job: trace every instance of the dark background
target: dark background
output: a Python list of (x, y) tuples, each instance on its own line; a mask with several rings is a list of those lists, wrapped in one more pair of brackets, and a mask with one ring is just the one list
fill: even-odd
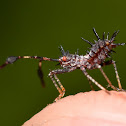
[[(86, 54), (87, 47), (91, 47), (86, 42), (82, 41), (80, 37), (83, 37), (91, 41), (96, 38), (92, 31), (92, 29), (94, 26), (101, 37), (104, 32), (110, 32), (110, 35), (112, 35), (114, 31), (119, 29), (121, 31), (116, 38), (117, 42), (126, 42), (126, 31), (125, 33), (126, 25), (126, 2), (115, 0), (94, 0), (96, 1), (91, 0), (85, 1), (87, 0), (68, 0), (45, 0), (47, 1), (42, 0), (18, 1), (14, 0), (8, 1), (4, 1), (0, 2), (0, 64), (4, 63), (8, 56), (30, 55), (45, 56), (52, 58), (58, 58), (61, 54), (58, 48), (59, 44), (63, 46), (65, 50), (69, 50), (71, 53), (75, 53), (78, 47), (80, 56)], [(48, 104), (53, 102), (54, 99), (58, 96), (58, 92), (54, 86), (52, 82), (48, 76), (49, 71), (55, 69), (59, 68), (59, 66), (54, 66), (58, 63), (47, 61), (43, 62), (43, 66), (44, 77), (46, 84), (46, 88), (42, 88), (40, 81), (37, 75), (38, 61), (33, 59), (23, 59), (18, 61), (11, 65), (9, 65), (5, 68), (0, 70), (0, 126), (20, 126), (27, 120), (42, 109)], [(87, 79), (80, 70), (76, 70), (76, 71), (69, 73), (58, 75), (62, 83), (66, 89), (66, 96), (75, 94), (81, 92), (90, 91), (90, 87), (88, 83)], [(118, 62), (117, 63), (118, 70), (123, 88), (126, 88), (125, 84), (126, 58), (126, 46), (123, 47), (119, 47), (114, 50), (118, 53), (112, 55), (113, 59)], [(104, 78), (101, 74), (99, 70), (92, 70), (88, 71), (91, 76), (105, 87), (108, 85)], [(114, 70), (112, 65), (104, 67), (104, 70), (114, 85), (117, 86), (117, 82), (115, 76)], [(96, 90), (100, 89), (94, 86)]]

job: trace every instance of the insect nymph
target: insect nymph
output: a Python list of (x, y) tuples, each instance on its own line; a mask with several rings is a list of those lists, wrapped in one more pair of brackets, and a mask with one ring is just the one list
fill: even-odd
[[(116, 61), (112, 60), (109, 54), (110, 53), (114, 51), (112, 49), (119, 45), (123, 45), (126, 43), (114, 43), (114, 40), (119, 31), (115, 31), (111, 38), (109, 39), (108, 40), (109, 34), (108, 32), (107, 37), (106, 39), (105, 37), (105, 33), (103, 33), (103, 39), (100, 39), (94, 27), (93, 30), (93, 31), (96, 37), (97, 37), (97, 41), (93, 40), (95, 41), (95, 44), (94, 44), (83, 38), (82, 39), (91, 45), (90, 51), (85, 55), (71, 54), (67, 51), (65, 52), (62, 46), (60, 46), (60, 50), (62, 54), (62, 56), (57, 59), (53, 59), (45, 57), (31, 56), (11, 56), (7, 58), (6, 62), (2, 65), (0, 66), (0, 70), (1, 69), (7, 65), (10, 64), (14, 63), (17, 60), (23, 58), (38, 59), (39, 61), (39, 63), (38, 74), (40, 78), (43, 85), (44, 85), (43, 74), (41, 69), (42, 63), (42, 61), (54, 61), (59, 62), (62, 68), (62, 69), (53, 70), (49, 72), (49, 76), (53, 82), (59, 93), (59, 96), (54, 100), (56, 101), (63, 97), (65, 93), (65, 89), (61, 83), (57, 76), (57, 74), (63, 74), (61, 73), (71, 72), (75, 70), (75, 69), (79, 69), (82, 71), (89, 81), (91, 82), (91, 81), (101, 89), (107, 91), (106, 88), (105, 88), (89, 75), (86, 70), (89, 69), (89, 70), (94, 69), (99, 69), (107, 81), (110, 87), (114, 90), (123, 90), (121, 85), (115, 62)], [(111, 82), (104, 72), (102, 68), (102, 66), (109, 65), (109, 64), (113, 64), (115, 70), (116, 76), (118, 82), (119, 88), (117, 88), (114, 86), (113, 86)], [(107, 58), (111, 59), (107, 61), (104, 60)], [(92, 87), (91, 83), (90, 83), (91, 87)]]

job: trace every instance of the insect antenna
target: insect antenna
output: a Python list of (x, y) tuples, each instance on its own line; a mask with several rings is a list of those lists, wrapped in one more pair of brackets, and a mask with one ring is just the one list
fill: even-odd
[(82, 40), (86, 42), (92, 46), (93, 44), (94, 43), (90, 42), (82, 37), (81, 38)]
[(31, 56), (11, 56), (7, 58), (4, 64), (1, 65), (0, 68), (1, 69), (8, 65), (8, 64), (12, 64), (19, 59), (36, 59), (41, 60), (39, 62), (38, 75), (41, 81), (42, 86), (45, 87), (45, 85), (43, 77), (43, 73), (41, 69), (42, 63), (42, 61), (54, 61), (59, 62), (59, 59), (53, 59), (45, 57)]
[(0, 66), (0, 69), (4, 68), (6, 65), (14, 63), (16, 60), (20, 58), (21, 57), (11, 56), (7, 58), (5, 63)]
[(98, 40), (100, 40), (100, 38), (98, 34), (95, 29), (94, 27), (93, 30), (93, 31)]
[(1, 65), (0, 68), (1, 69), (5, 67), (8, 63), (5, 63)]

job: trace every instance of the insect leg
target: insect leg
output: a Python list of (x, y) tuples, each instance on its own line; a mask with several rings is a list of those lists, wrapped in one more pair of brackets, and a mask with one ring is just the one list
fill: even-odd
[(109, 85), (112, 89), (117, 91), (118, 89), (114, 86), (113, 86), (111, 82), (101, 67), (101, 65), (97, 65), (97, 67), (101, 72), (105, 78)]
[(60, 93), (59, 96), (54, 100), (56, 101), (63, 97), (65, 94), (65, 89), (61, 83), (59, 79), (56, 75), (55, 73), (54, 76), (54, 77), (58, 83), (60, 87), (61, 91), (62, 92), (58, 92)]
[(85, 68), (83, 67), (79, 68), (83, 71), (84, 75), (96, 85), (101, 89), (104, 90), (108, 93), (109, 93), (104, 87), (95, 80), (87, 73)]
[(59, 87), (54, 79), (54, 74), (49, 73), (49, 77), (50, 77), (54, 85), (60, 94), (59, 95), (55, 100), (56, 101), (62, 97), (63, 97), (63, 95), (65, 94), (65, 88), (64, 90), (64, 94), (63, 93), (62, 89), (59, 88), (61, 87)]
[[(76, 67), (73, 67), (68, 69), (58, 69), (58, 70), (54, 70), (49, 73), (49, 76), (53, 82), (55, 87), (57, 88), (58, 91), (60, 93), (59, 96), (55, 99), (55, 101), (59, 100), (60, 99), (64, 96), (65, 93), (65, 89), (56, 75), (56, 74), (62, 74), (62, 73), (70, 72), (76, 69)], [(55, 80), (54, 79), (55, 78)], [(57, 83), (56, 82), (57, 81)], [(58, 83), (58, 85), (57, 84)], [(56, 80), (56, 81), (55, 80)], [(59, 85), (59, 86), (58, 86)]]
[(114, 60), (110, 60), (105, 62), (101, 65), (103, 66), (113, 64), (116, 76), (117, 81), (118, 83), (119, 89), (117, 90), (123, 90), (121, 84), (120, 79), (118, 73), (116, 64)]
[(42, 64), (42, 60), (39, 61), (38, 70), (38, 75), (40, 79), (42, 86), (45, 87), (45, 83), (43, 77), (43, 72), (41, 68)]
[(117, 69), (116, 64), (114, 60), (112, 60), (112, 64), (113, 64), (116, 76), (116, 77), (118, 84), (120, 90), (122, 90), (122, 88), (120, 80)]

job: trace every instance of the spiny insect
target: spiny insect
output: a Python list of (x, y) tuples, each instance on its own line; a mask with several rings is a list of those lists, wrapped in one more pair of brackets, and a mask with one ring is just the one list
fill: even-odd
[[(41, 69), (42, 63), (42, 61), (54, 61), (59, 62), (59, 63), (63, 69), (59, 69), (50, 71), (48, 75), (50, 75), (49, 76), (53, 82), (59, 93), (59, 96), (54, 100), (56, 101), (63, 97), (65, 93), (65, 89), (61, 83), (57, 76), (57, 74), (63, 74), (61, 73), (71, 72), (75, 70), (75, 69), (79, 69), (82, 71), (89, 81), (90, 82), (92, 82), (91, 81), (101, 89), (107, 91), (105, 92), (109, 92), (105, 88), (89, 75), (86, 70), (88, 69), (90, 70), (98, 68), (101, 72), (107, 81), (109, 85), (112, 89), (117, 91), (122, 90), (123, 90), (121, 85), (116, 65), (114, 60), (110, 59), (107, 61), (105, 61), (106, 58), (110, 58), (110, 55), (108, 54), (115, 51), (111, 50), (117, 46), (123, 45), (126, 43), (113, 43), (115, 38), (119, 31), (115, 31), (111, 38), (109, 40), (109, 34), (108, 32), (106, 40), (105, 38), (105, 31), (103, 34), (103, 39), (100, 39), (100, 38), (95, 29), (94, 27), (93, 30), (93, 31), (96, 37), (97, 37), (97, 41), (95, 40), (94, 39), (95, 44), (83, 38), (81, 39), (83, 40), (91, 45), (90, 51), (85, 55), (78, 55), (78, 53), (72, 54), (69, 53), (69, 51), (64, 51), (63, 47), (61, 45), (59, 48), (62, 54), (62, 56), (58, 59), (54, 59), (45, 57), (33, 56), (11, 56), (7, 58), (5, 63), (4, 64), (0, 66), (0, 70), (1, 69), (8, 65), (13, 63), (19, 59), (27, 59), (25, 58), (34, 59), (38, 59), (39, 61), (38, 74), (41, 80), (42, 85), (44, 86), (43, 73)], [(116, 76), (118, 83), (119, 88), (113, 86), (111, 82), (107, 76), (104, 72), (102, 68), (102, 66), (109, 65), (109, 64), (113, 64), (115, 71)], [(89, 83), (91, 85), (92, 91), (93, 89), (91, 83)]]

